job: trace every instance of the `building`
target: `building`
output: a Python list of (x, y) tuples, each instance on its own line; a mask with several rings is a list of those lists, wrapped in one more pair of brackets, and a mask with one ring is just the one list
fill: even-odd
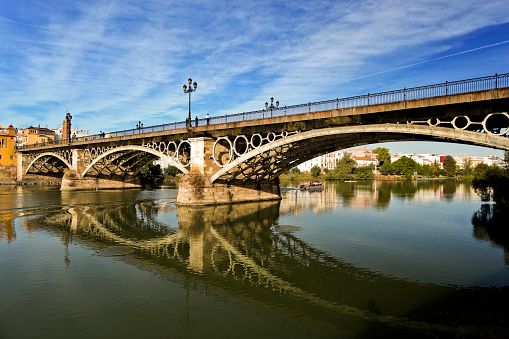
[(47, 128), (35, 127), (31, 126), (24, 129), (23, 134), (23, 145), (41, 144), (55, 141), (55, 132), (52, 130)]
[(355, 160), (356, 163), (358, 167), (371, 165), (375, 165), (375, 170), (378, 163), (378, 162), (376, 158), (366, 157), (352, 156), (352, 159)]
[(350, 149), (346, 151), (348, 153), (353, 157), (369, 158), (373, 159), (377, 159), (377, 154), (372, 152), (370, 149), (366, 148), (361, 148), (363, 149)]
[(15, 153), (16, 136), (16, 132), (14, 127), (11, 124), (8, 128), (4, 128), (0, 126), (0, 166), (16, 166), (17, 162), (17, 157)]
[[(77, 129), (71, 127), (71, 137), (72, 139), (82, 137), (90, 135), (88, 131), (80, 130), (75, 130)], [(53, 129), (51, 130), (55, 132), (55, 141), (60, 141), (64, 139), (63, 136), (63, 132), (64, 130), (62, 126), (60, 126), (55, 129)]]
[(298, 167), (300, 171), (310, 171), (312, 167), (317, 166), (321, 168), (321, 169), (326, 168), (330, 170), (334, 169), (338, 160), (342, 158), (344, 154), (342, 151), (336, 151), (312, 159), (301, 164)]
[(337, 151), (326, 154), (315, 158), (301, 164), (297, 167), (301, 171), (310, 171), (312, 167), (317, 166), (322, 169), (326, 168), (332, 170), (335, 168), (337, 163), (344, 155), (346, 153), (350, 154), (352, 158), (357, 162), (357, 166), (365, 166), (371, 164), (377, 165), (378, 161), (377, 160), (376, 154), (367, 148), (361, 149), (351, 149), (344, 151)]

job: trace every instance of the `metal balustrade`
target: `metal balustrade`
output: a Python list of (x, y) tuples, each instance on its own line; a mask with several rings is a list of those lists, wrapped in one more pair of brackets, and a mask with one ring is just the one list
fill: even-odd
[[(398, 90), (362, 95), (303, 104), (273, 108), (220, 116), (210, 117), (209, 125), (213, 125), (263, 119), (273, 117), (302, 114), (314, 112), (392, 103), (451, 95), (463, 94), (509, 87), (509, 73), (489, 76), (410, 88), (406, 88)], [(105, 132), (104, 137), (99, 134), (91, 135), (72, 139), (70, 143), (128, 136), (186, 128), (186, 121), (180, 121), (167, 124), (145, 127), (113, 132)], [(33, 145), (25, 145), (22, 149), (46, 145), (68, 143), (64, 141), (59, 141)], [(198, 120), (198, 127), (207, 125), (206, 117)], [(193, 126), (196, 120), (192, 119)]]

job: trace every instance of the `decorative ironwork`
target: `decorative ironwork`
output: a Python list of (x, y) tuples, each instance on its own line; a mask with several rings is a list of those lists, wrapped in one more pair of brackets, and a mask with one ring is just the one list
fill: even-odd
[(432, 127), (439, 127), (437, 126), (452, 128), (456, 130), (467, 130), (494, 135), (505, 137), (509, 137), (509, 115), (507, 111), (487, 114), (482, 121), (474, 121), (468, 115), (454, 117), (451, 121), (444, 121), (434, 117), (424, 121), (408, 121), (409, 124), (426, 124)]

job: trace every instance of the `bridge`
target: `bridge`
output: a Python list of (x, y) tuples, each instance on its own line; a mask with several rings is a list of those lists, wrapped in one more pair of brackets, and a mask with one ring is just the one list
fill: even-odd
[(18, 180), (36, 177), (62, 177), (62, 190), (141, 187), (140, 169), (160, 157), (183, 172), (179, 185), (177, 205), (204, 205), (281, 199), (278, 178), (280, 174), (312, 158), (340, 149), (373, 143), (397, 141), (441, 141), (482, 146), (509, 151), (509, 73), (490, 76), (345, 98), (268, 109), (196, 120), (189, 126), (181, 122), (89, 136), (58, 143), (27, 145), (18, 149)]

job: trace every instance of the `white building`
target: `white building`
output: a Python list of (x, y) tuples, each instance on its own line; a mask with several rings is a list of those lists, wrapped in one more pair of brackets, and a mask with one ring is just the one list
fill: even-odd
[(361, 149), (352, 149), (344, 151), (337, 151), (326, 154), (312, 159), (297, 166), (300, 171), (305, 171), (309, 172), (313, 166), (317, 166), (322, 169), (327, 168), (332, 171), (336, 166), (337, 161), (343, 157), (345, 153), (349, 153), (356, 162), (358, 166), (365, 166), (371, 164), (377, 165), (376, 154), (366, 148)]
[[(77, 129), (71, 127), (71, 136), (74, 137), (79, 138), (77, 137), (82, 137), (90, 135), (88, 131), (79, 130), (75, 130)], [(55, 132), (55, 141), (61, 140), (63, 136), (63, 127), (60, 126), (55, 129), (53, 129), (51, 130)]]

